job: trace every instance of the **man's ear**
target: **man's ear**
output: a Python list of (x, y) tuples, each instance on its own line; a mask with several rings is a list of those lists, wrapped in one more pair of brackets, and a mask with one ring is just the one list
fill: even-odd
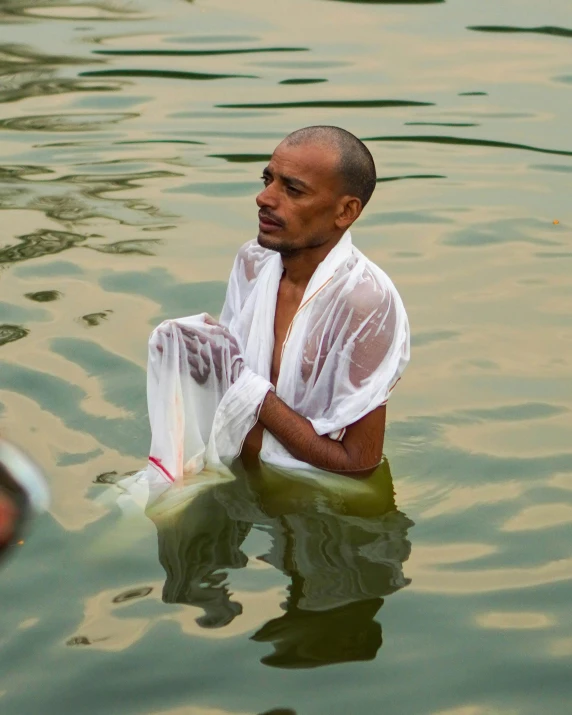
[(346, 229), (357, 220), (362, 211), (362, 204), (360, 199), (354, 196), (344, 196), (340, 199), (338, 211), (335, 222), (337, 228), (342, 229)]

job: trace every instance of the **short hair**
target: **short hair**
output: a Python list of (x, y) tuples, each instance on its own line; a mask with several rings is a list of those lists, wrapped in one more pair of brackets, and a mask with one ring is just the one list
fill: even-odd
[(338, 151), (339, 159), (339, 169), (345, 191), (359, 198), (363, 207), (368, 203), (376, 186), (377, 177), (375, 164), (372, 156), (365, 144), (354, 135), (340, 127), (324, 125), (318, 125), (299, 129), (287, 136), (285, 141), (290, 144), (298, 145), (308, 143), (318, 143), (333, 147)]

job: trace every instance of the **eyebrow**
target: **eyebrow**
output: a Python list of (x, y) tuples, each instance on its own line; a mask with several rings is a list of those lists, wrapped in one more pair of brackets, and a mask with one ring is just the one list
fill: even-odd
[[(282, 182), (293, 186), (299, 188), (309, 191), (313, 190), (308, 184), (302, 180), (297, 178), (279, 174), (278, 176)], [(267, 167), (263, 171), (263, 175), (268, 175), (273, 177), (272, 171)]]

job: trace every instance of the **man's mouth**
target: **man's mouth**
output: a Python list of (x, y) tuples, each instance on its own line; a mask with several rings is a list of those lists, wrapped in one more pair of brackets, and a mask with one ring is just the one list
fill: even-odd
[(269, 232), (280, 230), (283, 226), (280, 220), (276, 219), (265, 213), (259, 212), (259, 226), (262, 231)]

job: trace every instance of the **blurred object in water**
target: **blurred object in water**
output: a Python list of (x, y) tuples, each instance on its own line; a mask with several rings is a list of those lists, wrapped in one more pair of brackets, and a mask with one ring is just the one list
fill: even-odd
[(8, 549), (15, 544), (22, 544), (22, 534), (30, 517), (46, 510), (49, 504), (49, 494), (44, 478), (39, 468), (33, 461), (17, 448), (0, 438), (0, 559), (4, 556)]

